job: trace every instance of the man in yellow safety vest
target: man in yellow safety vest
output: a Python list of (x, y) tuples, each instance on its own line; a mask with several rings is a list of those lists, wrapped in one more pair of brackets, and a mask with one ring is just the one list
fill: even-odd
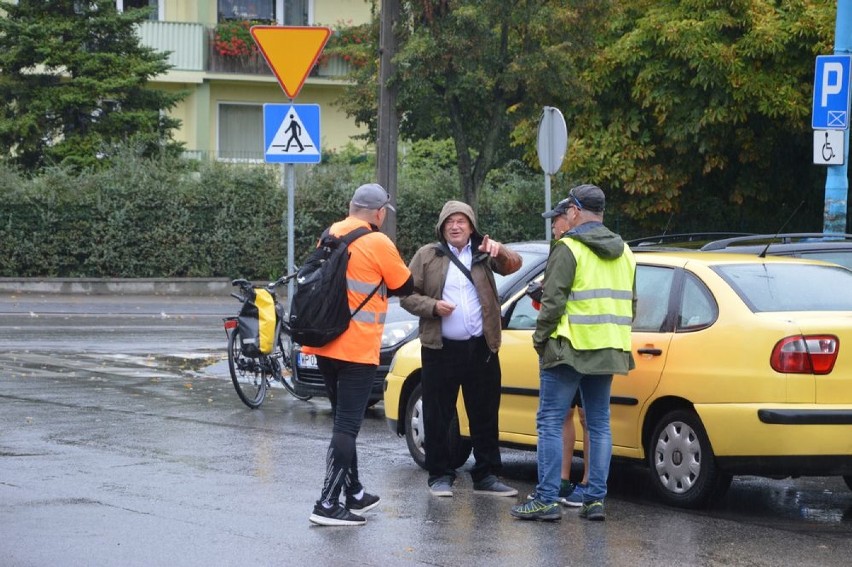
[(538, 483), (531, 500), (513, 507), (511, 513), (514, 517), (529, 520), (560, 520), (561, 514), (558, 499), (562, 453), (561, 437), (563, 421), (578, 388), (582, 398), (589, 438), (588, 484), (584, 491), (580, 517), (595, 521), (605, 520), (604, 507), (612, 448), (610, 424), (610, 391), (613, 374), (625, 374), (635, 366), (631, 351), (631, 325), (635, 310), (635, 258), (622, 238), (602, 225), (606, 197), (599, 187), (587, 184), (574, 187), (566, 198), (541, 216), (554, 219), (554, 234), (562, 235), (552, 244), (543, 281), (541, 305), (533, 338), (534, 346), (540, 357), (540, 397), (537, 418), (538, 448)]

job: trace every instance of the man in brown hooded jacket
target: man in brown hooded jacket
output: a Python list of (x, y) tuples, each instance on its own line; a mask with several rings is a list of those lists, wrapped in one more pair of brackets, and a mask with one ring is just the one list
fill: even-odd
[(472, 207), (462, 202), (449, 200), (442, 208), (436, 227), (438, 241), (421, 247), (409, 264), (414, 282), (414, 293), (402, 299), (401, 306), (420, 318), (419, 326), (421, 345), (425, 458), (430, 490), (434, 496), (453, 496), (452, 486), (456, 476), (448, 436), (453, 420), (458, 393), (461, 388), (469, 421), (475, 463), (471, 471), (475, 492), (504, 496), (516, 496), (517, 490), (502, 483), (497, 477), (502, 465), (498, 441), (498, 416), (501, 388), (501, 375), (498, 353), (501, 342), (501, 307), (498, 301), (493, 272), (506, 276), (521, 268), (522, 260), (518, 254), (479, 232)]

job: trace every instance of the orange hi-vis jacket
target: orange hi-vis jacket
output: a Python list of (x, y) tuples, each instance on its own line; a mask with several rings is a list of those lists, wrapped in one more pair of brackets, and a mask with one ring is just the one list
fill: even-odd
[[(396, 289), (402, 287), (410, 276), (410, 272), (392, 241), (383, 233), (375, 231), (355, 240), (349, 247), (350, 256), (346, 274), (350, 312), (354, 311), (376, 286), (382, 284), (379, 289), (353, 318), (347, 330), (331, 342), (321, 347), (302, 347), (302, 352), (350, 362), (378, 365), (382, 334), (388, 303), (387, 289)], [(360, 227), (371, 227), (366, 221), (350, 216), (342, 221), (333, 224), (330, 228), (330, 234), (340, 237)]]

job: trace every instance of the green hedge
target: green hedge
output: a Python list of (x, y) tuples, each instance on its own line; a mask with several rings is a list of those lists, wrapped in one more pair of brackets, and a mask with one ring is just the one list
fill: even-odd
[[(0, 277), (241, 277), (267, 280), (283, 273), (286, 259), (286, 192), (281, 188), (281, 167), (196, 162), (165, 157), (147, 160), (129, 152), (108, 169), (80, 174), (57, 168), (30, 178), (0, 163)], [(397, 244), (406, 260), (424, 243), (434, 240), (437, 215), (445, 200), (460, 198), (455, 168), (444, 157), (435, 158), (435, 152), (447, 151), (443, 143), (429, 141), (415, 144), (400, 161)], [(375, 179), (373, 162), (345, 153), (317, 166), (298, 166), (296, 182), (295, 247), (297, 264), (309, 253), (323, 229), (347, 215), (348, 202), (355, 187)], [(544, 237), (544, 225), (538, 213), (543, 209), (543, 177), (516, 164), (492, 174), (480, 200), (480, 228), (502, 242)]]
[(145, 160), (132, 155), (106, 170), (73, 176), (62, 170), (51, 170), (31, 179), (4, 168), (0, 174), (0, 238), (7, 253), (0, 255), (0, 275), (8, 277), (206, 277), (246, 275), (252, 277), (277, 273), (283, 264), (279, 250), (283, 237), (281, 214), (287, 204), (271, 172), (265, 168), (232, 167), (218, 164), (205, 166), (174, 159)]

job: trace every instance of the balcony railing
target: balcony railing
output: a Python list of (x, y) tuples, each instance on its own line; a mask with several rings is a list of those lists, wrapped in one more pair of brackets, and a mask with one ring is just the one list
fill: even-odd
[(142, 44), (160, 51), (170, 52), (168, 61), (176, 70), (199, 71), (205, 71), (205, 51), (207, 47), (205, 26), (199, 23), (179, 22), (146, 21), (139, 24), (139, 34)]
[(271, 75), (272, 73), (267, 64), (264, 58), (259, 52), (252, 55), (241, 56), (223, 55), (216, 50), (214, 45), (215, 37), (215, 30), (208, 28), (208, 37), (209, 59), (208, 71), (215, 73), (231, 73), (261, 75)]
[[(200, 23), (147, 21), (140, 24), (139, 33), (142, 43), (157, 50), (170, 52), (169, 63), (177, 70), (256, 75), (271, 75), (271, 71), (262, 55), (258, 54), (250, 56), (238, 57), (221, 55), (214, 47), (214, 28), (207, 28)], [(338, 79), (345, 77), (351, 69), (351, 65), (337, 56), (328, 58), (313, 68), (309, 76), (317, 78)]]

